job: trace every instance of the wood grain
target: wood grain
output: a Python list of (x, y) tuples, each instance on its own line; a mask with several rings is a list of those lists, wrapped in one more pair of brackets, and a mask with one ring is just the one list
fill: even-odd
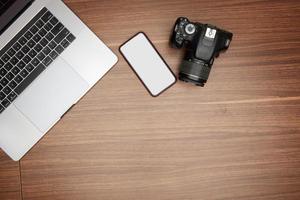
[(9, 157), (2, 152), (0, 152), (0, 199), (3, 200), (20, 200), (21, 198), (21, 186), (20, 175), (19, 162), (14, 162), (8, 158)]
[[(296, 0), (281, 1), (253, 0), (240, 1), (236, 0), (218, 1), (191, 0), (187, 1), (171, 0), (160, 1), (150, 0), (100, 0), (66, 0), (67, 5), (120, 57), (119, 63), (44, 137), (21, 162), (23, 200), (44, 199), (82, 200), (89, 199), (128, 200), (177, 200), (187, 199), (195, 200), (300, 200), (300, 26), (300, 2)], [(207, 22), (234, 32), (234, 39), (229, 51), (216, 60), (208, 83), (204, 89), (179, 82), (159, 97), (154, 99), (150, 96), (118, 52), (118, 47), (131, 36), (141, 30), (146, 33), (176, 74), (184, 51), (171, 49), (168, 45), (169, 33), (177, 16), (187, 16), (194, 21)], [(14, 180), (0, 178), (0, 184), (9, 183)], [(3, 174), (12, 169), (8, 166), (1, 168)], [(7, 162), (4, 158), (0, 164)]]

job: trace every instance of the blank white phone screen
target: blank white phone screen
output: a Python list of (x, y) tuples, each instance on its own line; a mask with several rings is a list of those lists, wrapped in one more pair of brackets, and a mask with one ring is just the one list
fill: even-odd
[(143, 83), (151, 94), (153, 96), (157, 96), (166, 89), (176, 82), (176, 78), (154, 47), (143, 33), (138, 33), (138, 34), (120, 47), (120, 51)]

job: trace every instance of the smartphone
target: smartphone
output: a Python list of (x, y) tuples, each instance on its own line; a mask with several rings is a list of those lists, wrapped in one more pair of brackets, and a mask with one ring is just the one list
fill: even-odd
[(119, 50), (127, 62), (139, 78), (150, 94), (154, 97), (156, 97), (176, 83), (176, 78), (170, 68), (161, 56), (149, 39), (143, 32), (139, 32), (126, 42), (120, 46)]

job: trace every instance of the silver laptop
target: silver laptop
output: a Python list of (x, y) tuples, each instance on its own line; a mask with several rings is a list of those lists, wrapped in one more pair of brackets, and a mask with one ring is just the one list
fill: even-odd
[(53, 125), (57, 123), (66, 112), (117, 62), (117, 58), (107, 46), (93, 34), (83, 22), (60, 0), (0, 0), (0, 125), (0, 148), (16, 161), (22, 158), (42, 137)]

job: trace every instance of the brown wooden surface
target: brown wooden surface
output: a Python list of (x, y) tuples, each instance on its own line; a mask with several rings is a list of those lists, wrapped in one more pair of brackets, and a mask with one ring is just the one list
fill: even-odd
[(0, 152), (0, 199), (3, 200), (20, 200), (21, 198), (20, 170), (19, 166), (19, 162), (15, 162), (11, 160), (2, 152)]
[[(300, 1), (264, 0), (231, 1), (177, 0), (134, 0), (130, 1), (118, 0), (65, 0), (72, 10), (119, 56), (120, 61), (38, 144), (19, 163), (13, 163), (4, 155), (0, 154), (0, 199), (46, 200), (50, 199), (73, 200), (101, 199), (110, 200), (183, 200), (300, 200)], [(118, 46), (138, 31), (144, 31), (153, 42), (176, 74), (184, 51), (171, 49), (168, 45), (169, 33), (177, 16), (187, 16), (194, 21), (211, 23), (233, 32), (234, 39), (228, 52), (220, 56), (216, 61), (208, 83), (204, 89), (179, 82), (159, 97), (152, 98), (118, 52)]]

